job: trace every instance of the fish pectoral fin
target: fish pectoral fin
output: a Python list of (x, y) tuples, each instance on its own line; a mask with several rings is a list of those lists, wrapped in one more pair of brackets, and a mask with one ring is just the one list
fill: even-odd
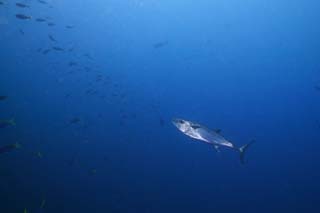
[(214, 145), (215, 150), (218, 152), (220, 152), (219, 146), (218, 145)]

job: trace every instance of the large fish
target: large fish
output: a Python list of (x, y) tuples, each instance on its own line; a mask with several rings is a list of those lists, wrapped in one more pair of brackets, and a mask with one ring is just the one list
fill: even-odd
[(235, 145), (231, 142), (227, 140), (221, 135), (220, 134), (220, 130), (213, 130), (209, 129), (206, 127), (196, 123), (189, 121), (181, 119), (173, 119), (172, 121), (175, 126), (182, 132), (186, 135), (192, 138), (203, 141), (204, 142), (213, 145), (217, 151), (219, 151), (219, 147), (224, 146), (224, 147), (228, 147), (233, 149), (239, 151), (240, 155), (240, 159), (241, 163), (244, 163), (244, 155), (247, 149), (254, 141), (251, 142), (239, 148), (235, 147)]

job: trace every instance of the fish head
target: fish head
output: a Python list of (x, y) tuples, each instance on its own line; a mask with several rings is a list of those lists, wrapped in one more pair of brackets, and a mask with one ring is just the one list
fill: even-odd
[(199, 132), (200, 129), (201, 131), (201, 127), (199, 124), (193, 123), (193, 122), (181, 119), (175, 118), (176, 119), (172, 119), (173, 124), (183, 133), (188, 136), (192, 138), (206, 141), (201, 135)]
[(190, 129), (190, 122), (182, 119), (177, 118), (173, 118), (175, 119), (172, 119), (172, 123), (181, 131), (185, 133), (186, 131)]

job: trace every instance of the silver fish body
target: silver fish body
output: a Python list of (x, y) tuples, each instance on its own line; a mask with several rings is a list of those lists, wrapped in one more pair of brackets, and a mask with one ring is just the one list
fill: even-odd
[(173, 119), (173, 124), (182, 132), (190, 137), (203, 141), (207, 143), (220, 146), (224, 146), (232, 148), (234, 148), (234, 145), (229, 141), (215, 131), (211, 130), (204, 126), (194, 122), (188, 121), (181, 119)]
[(228, 147), (236, 150), (240, 152), (240, 157), (241, 163), (244, 163), (244, 154), (246, 150), (253, 142), (251, 142), (239, 148), (236, 148), (234, 144), (226, 139), (220, 134), (216, 131), (210, 129), (204, 126), (197, 123), (177, 118), (172, 120), (173, 124), (183, 133), (188, 136), (195, 139), (202, 141), (206, 143), (211, 144), (215, 147), (217, 151), (220, 146)]

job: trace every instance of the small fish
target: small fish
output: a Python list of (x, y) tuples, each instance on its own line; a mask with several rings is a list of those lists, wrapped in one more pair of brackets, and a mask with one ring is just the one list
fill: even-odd
[(40, 208), (43, 209), (44, 208), (46, 204), (46, 200), (44, 198), (41, 203)]
[(96, 78), (96, 82), (98, 82), (102, 80), (103, 76), (101, 75), (97, 75)]
[(0, 147), (0, 154), (1, 154), (13, 151), (14, 150), (21, 148), (21, 145), (18, 143), (14, 143), (16, 144), (11, 144)]
[(78, 64), (75, 62), (71, 61), (71, 63), (70, 61), (68, 65), (71, 66), (76, 66)]
[(163, 47), (167, 45), (168, 45), (168, 41), (162, 41), (164, 42), (159, 42), (154, 44), (153, 47), (156, 49)]
[(28, 5), (21, 3), (16, 3), (16, 6), (22, 8), (29, 8), (29, 5)]
[(46, 22), (46, 19), (40, 18), (38, 18), (34, 21), (41, 22)]
[(36, 152), (35, 155), (37, 158), (42, 158), (43, 156), (42, 152)]
[(25, 34), (23, 30), (21, 29), (19, 29), (20, 34), (23, 35)]
[(73, 29), (75, 27), (71, 25), (67, 25), (66, 28), (69, 29)]
[(91, 70), (92, 69), (88, 67), (84, 67), (84, 68), (86, 72), (90, 72)]
[(43, 4), (47, 4), (47, 2), (43, 0), (38, 0), (38, 2)]
[(98, 172), (97, 171), (96, 169), (92, 169), (88, 171), (89, 175), (94, 175)]
[(48, 35), (48, 36), (51, 41), (56, 42), (57, 41), (52, 35)]
[(4, 100), (8, 99), (8, 96), (0, 96), (0, 101), (4, 101)]
[(172, 121), (173, 123), (181, 132), (190, 137), (204, 142), (208, 144), (210, 144), (218, 151), (219, 151), (219, 147), (228, 147), (237, 151), (240, 153), (240, 160), (243, 165), (244, 162), (244, 153), (245, 155), (247, 149), (253, 142), (253, 141), (249, 143), (238, 148), (232, 143), (224, 138), (224, 137), (214, 130), (211, 130), (206, 127), (196, 123), (189, 121), (181, 119), (173, 119)]
[(6, 128), (10, 126), (16, 126), (16, 123), (14, 119), (9, 119), (11, 120), (0, 120), (0, 128)]
[(92, 89), (87, 89), (86, 92), (86, 94), (91, 94), (92, 93)]
[(31, 19), (31, 16), (26, 15), (22, 14), (16, 14), (16, 18), (23, 20), (26, 20)]
[(4, 3), (0, 1), (0, 5), (4, 5)]
[(55, 47), (52, 47), (53, 50), (60, 51), (64, 51), (64, 49), (59, 47), (53, 46)]
[(55, 26), (55, 23), (51, 22), (50, 23), (49, 21), (48, 26), (52, 27), (50, 26)]
[(84, 55), (84, 56), (91, 60), (93, 60), (92, 56), (88, 53), (87, 53), (85, 54)]
[(47, 54), (52, 50), (49, 49), (47, 49), (43, 51), (42, 54), (46, 55)]
[(80, 122), (81, 120), (80, 119), (76, 117), (76, 118), (71, 119), (69, 122), (71, 124), (76, 124)]

